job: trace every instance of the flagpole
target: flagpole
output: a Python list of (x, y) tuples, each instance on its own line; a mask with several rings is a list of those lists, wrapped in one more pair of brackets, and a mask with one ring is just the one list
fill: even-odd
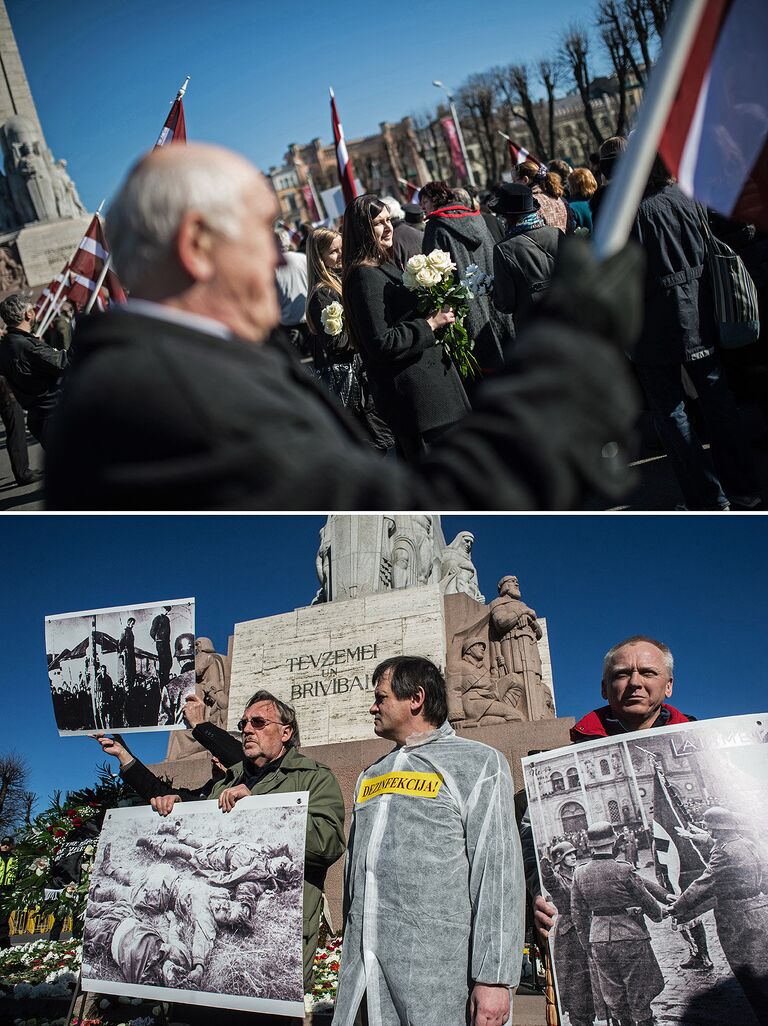
[(85, 315), (89, 313), (93, 306), (110, 267), (111, 261), (111, 252), (103, 263), (102, 269), (84, 310)]
[[(54, 308), (67, 278), (70, 273), (70, 266), (80, 248), (83, 240), (85, 237), (85, 233), (75, 248), (70, 258), (65, 266), (63, 279), (58, 288), (53, 298), (49, 297), (46, 302), (52, 304), (52, 309)], [(51, 320), (54, 314), (49, 308), (47, 317), (40, 323), (45, 327), (39, 327), (35, 333), (35, 337), (41, 337)], [(96, 210), (96, 215), (100, 214), (105, 202), (104, 197)], [(47, 307), (44, 304), (40, 312)]]
[(310, 189), (316, 208), (319, 219), (322, 219), (323, 213), (324, 211), (327, 218), (327, 213), (324, 206), (321, 207), (319, 197), (316, 191), (311, 171), (308, 168), (306, 174)]
[(649, 79), (644, 99), (639, 111), (637, 125), (629, 140), (628, 148), (618, 160), (616, 173), (610, 181), (596, 224), (593, 242), (596, 258), (602, 262), (620, 250), (628, 239), (667, 120), (706, 5), (707, 0), (676, 0), (664, 33), (659, 59)]
[(50, 306), (43, 320), (37, 330), (36, 337), (41, 338), (44, 333), (47, 329), (56, 313), (58, 308), (59, 298), (64, 287), (71, 273), (68, 264), (64, 275), (54, 296), (51, 301)]

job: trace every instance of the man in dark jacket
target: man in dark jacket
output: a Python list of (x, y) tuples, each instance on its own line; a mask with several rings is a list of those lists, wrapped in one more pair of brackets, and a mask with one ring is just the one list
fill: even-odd
[(158, 658), (158, 676), (161, 689), (167, 685), (170, 678), (170, 673), (173, 663), (170, 642), (171, 625), (168, 614), (171, 610), (172, 606), (163, 606), (163, 612), (155, 616), (150, 627), (150, 637), (155, 641)]
[(45, 449), (47, 445), (48, 423), (59, 398), (61, 374), (68, 364), (66, 352), (53, 349), (49, 344), (31, 334), (35, 319), (34, 309), (25, 296), (19, 293), (7, 297), (0, 305), (0, 317), (9, 328), (0, 342), (0, 372), (7, 380), (18, 402), (26, 411), (29, 430)]
[(422, 252), (423, 230), (416, 227), (408, 222), (405, 217), (405, 211), (395, 197), (386, 196), (382, 199), (390, 211), (393, 233), (392, 256), (392, 262), (402, 271), (410, 258)]
[(507, 237), (493, 249), (493, 271), (494, 279), (493, 300), (497, 309), (513, 316), (516, 329), (532, 316), (535, 307), (543, 297), (550, 285), (555, 263), (561, 242), (566, 236), (558, 229), (547, 225), (539, 214), (538, 203), (529, 187), (519, 183), (508, 183), (499, 187), (494, 198), (494, 209), (507, 221)]
[[(380, 459), (368, 449), (355, 426), (318, 383), (266, 341), (280, 319), (273, 278), (276, 256), (272, 227), (278, 203), (254, 167), (233, 153), (200, 144), (155, 149), (132, 170), (110, 209), (106, 225), (116, 266), (132, 297), (125, 309), (84, 319), (78, 326), (77, 356), (52, 427), (46, 467), (47, 506), (51, 509), (342, 509), (425, 508), (564, 509), (577, 507), (596, 492), (614, 502), (627, 491), (627, 454), (638, 407), (620, 346), (635, 336), (640, 318), (639, 274), (643, 255), (629, 248), (598, 268), (586, 247), (574, 242), (573, 256), (561, 261), (562, 277), (550, 290), (546, 314), (517, 342), (511, 364), (476, 392), (474, 411), (415, 468)], [(155, 222), (148, 195), (162, 195), (163, 223)]]
[[(645, 318), (640, 341), (632, 354), (656, 427), (680, 486), (686, 509), (698, 510), (755, 509), (759, 504), (756, 477), (739, 413), (724, 376), (715, 347), (717, 333), (712, 292), (713, 288), (707, 268), (706, 211), (679, 190), (658, 159), (639, 207), (632, 234), (641, 244), (647, 256)], [(693, 384), (708, 430), (713, 468), (688, 415), (681, 368)]]
[(3, 422), (6, 434), (6, 446), (13, 474), (17, 484), (23, 486), (33, 483), (43, 477), (42, 472), (30, 470), (26, 432), (26, 425), (24, 411), (16, 400), (5, 378), (0, 375), (0, 418)]
[[(423, 253), (428, 254), (436, 248), (448, 252), (456, 266), (455, 276), (457, 280), (463, 278), (468, 266), (474, 264), (490, 277), (493, 273), (493, 253), (495, 241), (480, 212), (453, 201), (451, 190), (447, 190), (445, 199), (441, 199), (443, 182), (429, 183), (420, 190), (419, 201), (427, 216), (422, 246)], [(475, 341), (474, 353), (484, 373), (496, 371), (502, 368), (505, 362), (505, 348), (514, 337), (514, 327), (511, 317), (496, 308), (489, 294), (475, 297), (470, 303), (465, 325), (469, 337)]]

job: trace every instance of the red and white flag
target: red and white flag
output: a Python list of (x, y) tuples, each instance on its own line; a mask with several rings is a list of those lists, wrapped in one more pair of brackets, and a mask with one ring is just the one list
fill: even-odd
[(178, 93), (172, 105), (165, 123), (155, 146), (157, 148), (176, 142), (186, 142), (186, 132), (185, 117), (183, 105), (183, 97), (189, 80), (189, 76)]
[(339, 179), (346, 206), (357, 196), (357, 189), (355, 184), (352, 166), (349, 158), (342, 128), (337, 111), (333, 89), (330, 89), (330, 94), (332, 126), (337, 158), (337, 164)]
[(418, 186), (403, 179), (399, 179), (400, 183), (406, 191), (406, 203), (418, 203), (419, 201), (420, 188)]
[(541, 162), (534, 157), (523, 147), (515, 143), (512, 139), (507, 138), (508, 146), (511, 159), (514, 166), (518, 166), (528, 160), (532, 161), (541, 167)]
[(673, 105), (658, 147), (666, 165), (686, 193), (724, 215), (768, 228), (768, 62), (765, 57), (768, 42), (768, 3), (764, 0), (703, 0), (702, 12)]
[(458, 180), (466, 180), (468, 177), (466, 165), (462, 151), (455, 123), (452, 116), (447, 116), (440, 119), (440, 122), (454, 169)]
[[(95, 289), (104, 269), (105, 262), (109, 259), (109, 253), (99, 216), (95, 214), (77, 250), (68, 267), (70, 278), (70, 284), (66, 290), (68, 299), (80, 310), (84, 308)], [(106, 272), (96, 302), (100, 309), (104, 309), (108, 305), (125, 302), (126, 296), (118, 278), (114, 271), (110, 268)]]

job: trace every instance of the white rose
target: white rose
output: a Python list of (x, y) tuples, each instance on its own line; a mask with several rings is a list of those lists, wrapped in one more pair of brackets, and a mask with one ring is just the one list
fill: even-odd
[(427, 257), (422, 254), (416, 254), (407, 261), (406, 267), (406, 271), (411, 273), (415, 276), (416, 272), (427, 266)]
[(343, 329), (342, 319), (328, 318), (324, 325), (326, 334), (330, 336), (336, 336), (341, 334)]
[(430, 268), (439, 273), (442, 279), (446, 272), (455, 269), (456, 265), (452, 261), (449, 253), (435, 248), (427, 257), (427, 262)]
[(417, 272), (415, 277), (417, 285), (424, 287), (430, 287), (438, 284), (442, 279), (442, 273), (427, 266)]
[(416, 279), (415, 274), (406, 269), (403, 273), (403, 283), (407, 289), (414, 291), (418, 286)]

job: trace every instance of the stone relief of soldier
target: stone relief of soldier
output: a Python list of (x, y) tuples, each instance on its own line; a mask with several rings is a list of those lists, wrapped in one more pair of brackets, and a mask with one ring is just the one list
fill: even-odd
[(329, 601), (330, 583), (331, 542), (330, 541), (332, 516), (329, 516), (326, 522), (321, 528), (319, 534), (320, 542), (315, 562), (316, 572), (320, 586), (311, 603), (312, 605), (319, 604)]
[[(206, 719), (226, 731), (228, 702), (228, 678), (227, 661), (216, 651), (210, 638), (198, 637), (195, 641), (195, 653), (194, 662), (196, 682), (195, 693), (204, 703), (206, 710)], [(205, 751), (194, 739), (190, 730), (173, 732), (170, 737), (167, 755), (168, 760), (187, 758)]]
[(461, 531), (456, 537), (442, 552), (440, 566), (440, 589), (443, 594), (451, 594), (464, 593), (479, 603), (484, 603), (484, 598), (479, 589), (477, 572), (471, 560), (471, 554), (474, 541), (473, 533), (466, 531)]
[(522, 694), (522, 684), (509, 677), (499, 680), (491, 677), (490, 667), (486, 659), (487, 643), (482, 637), (476, 636), (467, 639), (463, 644), (461, 661), (447, 667), (449, 719), (455, 725), (481, 725), (524, 720), (523, 714), (516, 708)]
[[(510, 574), (502, 578), (498, 585), (499, 597), (493, 600), (490, 606), (489, 636), (491, 644), (491, 664), (498, 676), (515, 675), (523, 685), (527, 696), (532, 696), (542, 686), (542, 665), (537, 642), (543, 635), (534, 610), (522, 602), (518, 579)], [(534, 718), (538, 710), (528, 709), (528, 717)], [(547, 696), (541, 695), (543, 705), (548, 706)]]
[(0, 131), (0, 135), (9, 195), (14, 214), (14, 227), (38, 221), (54, 220), (63, 217), (73, 217), (85, 212), (72, 182), (66, 170), (66, 161), (60, 161), (55, 166), (45, 144), (32, 122), (22, 116), (14, 116), (5, 122)]
[(7, 248), (0, 246), (0, 292), (8, 291), (23, 287), (25, 279), (21, 265), (12, 257)]

